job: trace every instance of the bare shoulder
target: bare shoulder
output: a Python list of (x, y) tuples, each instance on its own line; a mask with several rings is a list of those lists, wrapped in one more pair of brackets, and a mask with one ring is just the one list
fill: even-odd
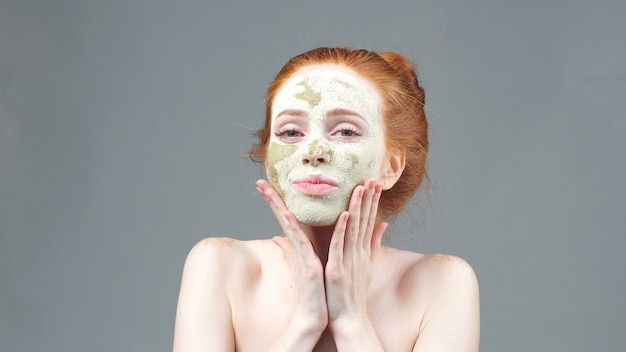
[(200, 241), (192, 248), (187, 256), (185, 263), (185, 272), (214, 268), (218, 265), (222, 264), (232, 257), (232, 253), (238, 250), (238, 245), (236, 240), (229, 238), (219, 237), (212, 237), (210, 238), (206, 238)]
[(457, 256), (442, 254), (431, 254), (427, 255), (398, 250), (391, 250), (400, 259), (398, 268), (402, 273), (399, 294), (409, 302), (415, 302), (414, 310), (420, 317), (420, 325), (418, 329), (418, 338), (414, 351), (478, 351), (478, 346), (480, 326), (479, 291), (478, 283), (474, 270), (467, 261)]
[(453, 300), (468, 307), (478, 306), (479, 295), (479, 291), (477, 278), (473, 269), (468, 262), (457, 256), (441, 254), (432, 254), (424, 256), (420, 262), (415, 263), (414, 271), (416, 275), (415, 279), (421, 286), (426, 288), (425, 293), (432, 305), (433, 309), (440, 307), (449, 307)]
[(423, 280), (428, 280), (430, 284), (449, 285), (469, 285), (474, 286), (477, 282), (476, 276), (474, 271), (470, 264), (465, 260), (457, 256), (444, 254), (430, 254), (423, 256), (413, 264), (413, 269), (418, 276)]
[(395, 259), (396, 265), (396, 269), (403, 273), (402, 280), (406, 280), (417, 286), (436, 287), (454, 285), (462, 285), (477, 286), (477, 280), (473, 269), (467, 261), (457, 256), (444, 254), (423, 254), (386, 247), (385, 249), (389, 256)]
[[(200, 241), (192, 248), (187, 257), (186, 264), (191, 264), (200, 268), (218, 268), (223, 271), (229, 268), (237, 268), (238, 265), (246, 266), (251, 264), (258, 260), (259, 253), (262, 253), (261, 247), (265, 247), (269, 245), (270, 240), (261, 240), (243, 241), (225, 237), (209, 237)], [(217, 267), (215, 265), (226, 265)]]
[(256, 273), (257, 252), (248, 241), (239, 241), (234, 239), (221, 237), (214, 237), (201, 240), (190, 251), (185, 262), (178, 303), (176, 317), (174, 347), (174, 351), (203, 350), (234, 350), (235, 343), (234, 332), (232, 326), (232, 306), (234, 298), (238, 298), (240, 294), (248, 292), (246, 285), (255, 279), (251, 273)]
[(231, 238), (223, 237), (211, 237), (203, 239), (194, 245), (189, 254), (189, 256), (195, 257), (199, 256), (202, 257), (208, 255), (212, 256), (226, 254), (234, 249), (233, 247), (237, 246), (237, 240)]

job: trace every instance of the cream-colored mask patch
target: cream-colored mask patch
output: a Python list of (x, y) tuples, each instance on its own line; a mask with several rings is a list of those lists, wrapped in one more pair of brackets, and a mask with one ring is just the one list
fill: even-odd
[[(333, 224), (341, 212), (347, 209), (351, 194), (355, 187), (369, 178), (379, 178), (384, 154), (384, 142), (382, 122), (377, 104), (378, 95), (373, 86), (350, 71), (340, 66), (311, 66), (294, 75), (277, 93), (272, 104), (272, 130), (267, 158), (268, 179), (300, 222), (304, 224), (317, 225)], [(337, 182), (336, 191), (326, 195), (305, 195), (293, 185), (293, 180), (309, 176), (327, 177)], [(312, 154), (316, 162), (310, 162)]]

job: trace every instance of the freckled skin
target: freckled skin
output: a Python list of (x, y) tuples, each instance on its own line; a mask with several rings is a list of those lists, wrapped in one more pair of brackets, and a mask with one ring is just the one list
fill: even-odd
[(305, 80), (297, 84), (304, 87), (304, 91), (300, 93), (295, 95), (296, 98), (307, 102), (310, 106), (312, 108), (320, 103), (321, 99), (321, 93), (313, 89)]

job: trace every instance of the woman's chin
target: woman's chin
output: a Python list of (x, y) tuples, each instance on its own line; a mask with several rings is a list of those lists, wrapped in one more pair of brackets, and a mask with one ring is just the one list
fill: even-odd
[(327, 205), (323, 204), (307, 204), (307, 206), (296, 206), (288, 207), (289, 209), (295, 216), (301, 224), (312, 226), (325, 226), (334, 225), (336, 222), (338, 217), (345, 208), (337, 206), (337, 204), (331, 204)]
[(298, 220), (302, 225), (317, 226), (327, 226), (334, 225), (338, 218), (341, 213), (333, 214), (313, 212), (294, 212), (292, 211)]
[(327, 218), (319, 216), (312, 215), (300, 216), (296, 215), (296, 217), (301, 224), (311, 226), (318, 226), (320, 227), (334, 225), (338, 217), (338, 215), (332, 218)]
[(347, 209), (349, 198), (349, 194), (344, 194), (337, 192), (329, 196), (322, 197), (316, 196), (310, 196), (297, 192), (289, 192), (284, 198), (285, 204), (289, 210), (293, 213), (300, 223), (304, 225), (315, 226), (325, 226), (334, 225), (337, 219), (342, 212)]

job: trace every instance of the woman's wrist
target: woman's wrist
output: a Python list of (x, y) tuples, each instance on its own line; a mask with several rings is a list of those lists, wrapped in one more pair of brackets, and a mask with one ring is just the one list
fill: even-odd
[(301, 333), (301, 334), (314, 336), (319, 338), (323, 332), (328, 326), (328, 318), (327, 314), (293, 314), (289, 320), (288, 325)]
[(356, 348), (360, 351), (383, 351), (377, 334), (367, 315), (353, 315), (351, 316), (339, 317), (331, 321), (329, 325), (337, 347), (339, 351), (347, 351)]
[(337, 317), (331, 319), (329, 323), (329, 327), (334, 336), (339, 335), (350, 335), (367, 327), (372, 325), (369, 319), (366, 314), (360, 315), (355, 314), (351, 315), (345, 315)]

